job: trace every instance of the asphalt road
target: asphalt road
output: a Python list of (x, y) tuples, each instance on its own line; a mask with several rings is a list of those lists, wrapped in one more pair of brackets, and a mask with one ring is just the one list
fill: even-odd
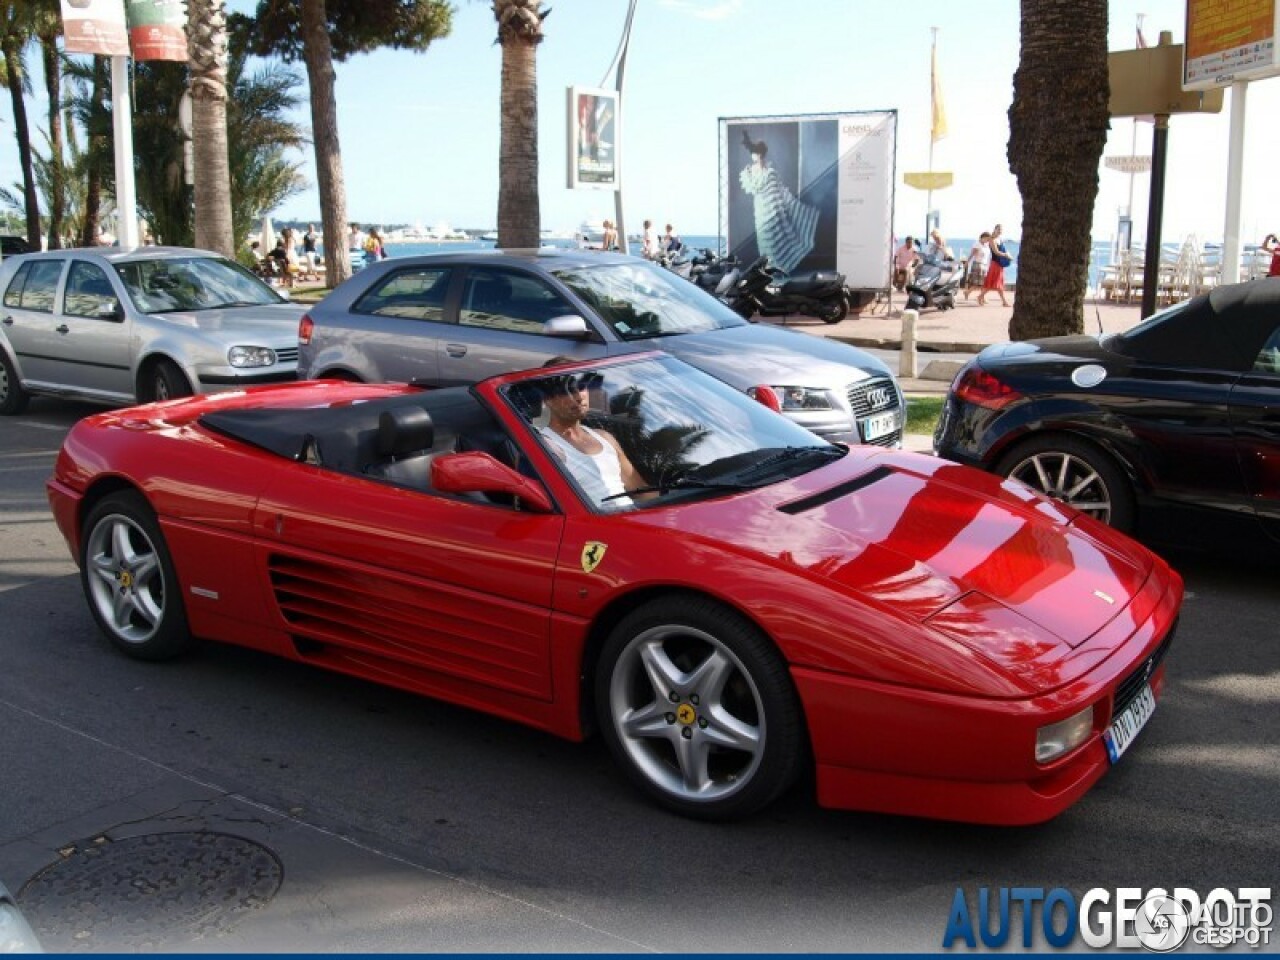
[(150, 666), (118, 655), (95, 629), (66, 549), (48, 514), (43, 486), (66, 428), (91, 407), (40, 400), (22, 418), (0, 418), (0, 879), (16, 892), (48, 948), (61, 950), (376, 951), (938, 951), (956, 888), (1018, 886), (1067, 887), (1078, 897), (1092, 887), (1280, 887), (1280, 709), (1280, 603), (1273, 564), (1221, 556), (1174, 558), (1189, 587), (1164, 699), (1134, 747), (1084, 800), (1049, 825), (1000, 829), (820, 810), (804, 786), (753, 820), (721, 827), (687, 821), (657, 810), (626, 785), (599, 743), (571, 744), (506, 722), (239, 649), (209, 646), (178, 662)]

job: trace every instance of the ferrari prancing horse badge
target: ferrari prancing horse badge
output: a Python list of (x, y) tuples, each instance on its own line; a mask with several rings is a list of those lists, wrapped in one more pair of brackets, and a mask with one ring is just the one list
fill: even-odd
[(584, 573), (592, 573), (602, 561), (607, 550), (607, 545), (598, 541), (589, 541), (584, 544), (581, 555), (581, 563)]

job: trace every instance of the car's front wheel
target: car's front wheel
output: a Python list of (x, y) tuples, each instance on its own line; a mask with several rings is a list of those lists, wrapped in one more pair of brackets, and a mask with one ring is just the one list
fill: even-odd
[(176, 572), (155, 515), (143, 496), (131, 490), (109, 495), (93, 508), (85, 523), (81, 539), (80, 569), (83, 587), (94, 618), (116, 647), (132, 657), (147, 660), (166, 659), (185, 652), (192, 644)]
[(995, 470), (1002, 476), (1019, 481), (1042, 493), (1123, 531), (1132, 531), (1136, 511), (1132, 489), (1122, 469), (1109, 455), (1092, 443), (1067, 435), (1038, 436), (1014, 448), (999, 461)]
[(766, 635), (738, 614), (710, 600), (696, 597), (672, 597), (651, 601), (625, 617), (611, 633), (602, 651), (595, 690), (599, 721), (610, 750), (634, 782), (663, 805), (684, 815), (705, 819), (727, 819), (748, 815), (770, 802), (795, 781), (805, 757), (803, 724), (799, 703), (783, 659)]
[(176, 364), (169, 360), (160, 360), (152, 366), (147, 378), (148, 398), (156, 402), (190, 396), (194, 393), (186, 376)]
[(21, 386), (17, 372), (5, 351), (0, 348), (0, 415), (14, 415), (19, 414), (25, 409), (29, 396)]

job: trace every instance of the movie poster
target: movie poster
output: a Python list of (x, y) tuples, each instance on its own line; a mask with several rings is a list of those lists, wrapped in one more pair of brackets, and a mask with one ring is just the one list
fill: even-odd
[(618, 129), (619, 98), (616, 91), (571, 87), (569, 91), (569, 168), (568, 185), (570, 189), (584, 188), (618, 190)]
[(128, 56), (130, 52), (123, 0), (60, 0), (64, 31), (64, 48), (66, 53), (80, 53), (107, 56)]
[(896, 113), (877, 113), (721, 119), (721, 229), (730, 252), (747, 264), (762, 254), (788, 275), (819, 270), (840, 270), (852, 289), (882, 289), (888, 285), (891, 252)]
[(185, 62), (188, 58), (185, 28), (186, 22), (185, 0), (127, 0), (127, 18), (133, 58), (138, 61), (151, 60), (161, 60)]

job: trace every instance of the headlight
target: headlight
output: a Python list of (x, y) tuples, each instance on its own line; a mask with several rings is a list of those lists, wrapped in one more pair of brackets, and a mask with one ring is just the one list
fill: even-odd
[(228, 352), (228, 361), (231, 366), (239, 368), (269, 366), (276, 363), (276, 353), (269, 348), (252, 346), (232, 346)]
[(815, 410), (830, 410), (835, 409), (829, 394), (826, 390), (796, 386), (774, 385), (772, 387), (779, 399), (782, 411)]
[(1036, 739), (1035, 758), (1038, 763), (1047, 763), (1071, 751), (1086, 740), (1093, 728), (1093, 707), (1089, 706), (1076, 714), (1060, 722), (1039, 728)]

